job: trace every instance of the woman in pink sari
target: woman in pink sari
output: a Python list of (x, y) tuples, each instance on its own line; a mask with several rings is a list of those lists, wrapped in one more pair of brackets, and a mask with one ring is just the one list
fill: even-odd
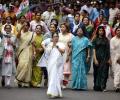
[(66, 23), (62, 23), (61, 26), (61, 33), (59, 33), (59, 42), (62, 42), (65, 46), (65, 52), (63, 56), (64, 61), (63, 59), (64, 66), (63, 73), (64, 77), (63, 84), (63, 88), (67, 88), (66, 87), (68, 83), (69, 78), (71, 73), (70, 64), (70, 58), (66, 63), (67, 57), (67, 55), (69, 51), (69, 47), (68, 44), (72, 39), (74, 36), (73, 37), (72, 33), (69, 32), (69, 28), (67, 24)]

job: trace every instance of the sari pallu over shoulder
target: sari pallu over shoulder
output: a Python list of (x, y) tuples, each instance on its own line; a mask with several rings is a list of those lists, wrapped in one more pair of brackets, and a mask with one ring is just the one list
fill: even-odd
[(86, 68), (86, 55), (87, 51), (86, 53), (86, 48), (88, 48), (91, 44), (87, 38), (85, 37), (79, 38), (77, 35), (74, 39), (73, 37), (72, 44), (72, 77), (71, 88), (74, 89), (81, 89), (86, 90), (87, 88), (87, 83)]
[[(77, 36), (73, 38), (73, 40), (72, 40), (72, 46), (73, 46), (73, 44), (76, 44), (76, 45), (74, 45), (74, 47), (72, 47), (72, 49), (74, 53), (73, 60), (79, 53), (85, 49), (92, 46), (93, 45), (90, 43), (89, 40), (85, 37), (80, 38)], [(79, 48), (78, 47), (79, 47)], [(74, 52), (75, 51), (75, 52)]]
[(18, 56), (19, 59), (19, 56), (24, 49), (31, 44), (33, 39), (34, 34), (33, 32), (30, 40), (28, 43), (25, 44), (27, 45), (22, 48), (21, 49), (20, 51), (19, 49)]
[[(19, 61), (17, 66), (16, 79), (18, 84), (25, 85), (29, 86), (29, 82), (31, 81), (32, 69), (32, 54), (33, 56), (32, 44), (31, 44), (33, 39), (33, 35), (35, 35), (31, 32), (27, 32), (27, 33), (22, 34), (20, 40), (20, 46), (18, 50), (19, 57), (18, 60)], [(22, 51), (20, 54), (21, 49)]]

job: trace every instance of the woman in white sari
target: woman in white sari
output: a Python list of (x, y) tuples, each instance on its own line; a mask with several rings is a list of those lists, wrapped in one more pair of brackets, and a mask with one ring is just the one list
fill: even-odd
[(49, 30), (50, 28), (50, 32), (45, 34), (44, 37), (45, 40), (44, 41), (43, 40), (41, 44), (44, 50), (44, 52), (37, 65), (37, 66), (41, 67), (42, 70), (44, 75), (44, 86), (47, 86), (48, 82), (48, 76), (46, 67), (47, 67), (48, 58), (50, 54), (50, 52), (52, 48), (52, 43), (50, 43), (52, 40), (52, 34), (56, 33), (57, 29), (56, 24), (51, 23), (50, 26)]
[(61, 83), (63, 76), (63, 72), (62, 72), (64, 62), (63, 64), (63, 54), (65, 50), (65, 47), (63, 43), (58, 42), (59, 37), (58, 34), (54, 33), (56, 34), (52, 34), (52, 42), (49, 44), (52, 44), (52, 49), (49, 56), (48, 61), (47, 72), (48, 70), (48, 86), (47, 95), (53, 98), (60, 97), (62, 97), (61, 84)]
[(120, 25), (118, 28), (117, 26), (115, 33), (116, 31), (116, 36), (111, 39), (110, 44), (111, 56), (112, 64), (112, 68), (114, 76), (114, 84), (115, 90), (116, 92), (120, 92)]

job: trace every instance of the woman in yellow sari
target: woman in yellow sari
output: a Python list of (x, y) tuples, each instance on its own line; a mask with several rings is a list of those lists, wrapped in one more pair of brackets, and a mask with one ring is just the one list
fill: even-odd
[(40, 86), (42, 79), (42, 72), (41, 68), (37, 66), (37, 64), (43, 53), (43, 47), (42, 49), (41, 44), (43, 40), (43, 35), (41, 34), (42, 32), (42, 26), (41, 25), (37, 25), (35, 30), (36, 32), (36, 34), (33, 42), (34, 54), (34, 58), (32, 70), (32, 75), (31, 86), (36, 87), (40, 87)]
[(32, 65), (33, 51), (32, 42), (34, 38), (34, 34), (31, 32), (29, 30), (30, 25), (29, 22), (25, 22), (21, 29), (20, 30), (20, 31), (17, 35), (17, 37), (19, 41), (18, 49), (17, 54), (18, 58), (18, 62), (16, 74), (16, 81), (18, 85), (18, 87), (23, 87), (21, 86), (28, 87), (31, 81), (32, 69)]
[(16, 23), (15, 28), (16, 26), (16, 30), (18, 33), (26, 20), (26, 17), (25, 16), (21, 16)]

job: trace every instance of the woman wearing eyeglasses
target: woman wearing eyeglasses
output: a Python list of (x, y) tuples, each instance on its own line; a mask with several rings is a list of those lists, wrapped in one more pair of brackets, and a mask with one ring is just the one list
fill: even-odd
[(58, 42), (59, 38), (58, 34), (57, 33), (53, 33), (52, 36), (52, 42), (51, 42), (47, 45), (50, 47), (49, 50), (49, 52), (50, 50), (48, 59), (47, 63), (48, 79), (48, 84), (47, 95), (52, 98), (61, 97), (62, 97), (61, 84), (63, 75), (63, 71), (60, 69), (63, 69), (63, 65), (64, 65), (63, 61), (64, 57), (63, 59), (63, 54), (65, 51), (65, 46), (62, 42)]
[(2, 38), (1, 41), (3, 44), (4, 51), (3, 51), (2, 66), (2, 81), (1, 82), (3, 87), (6, 86), (4, 87), (10, 88), (11, 86), (10, 85), (11, 77), (14, 73), (15, 75), (16, 70), (15, 59), (15, 50), (16, 44), (15, 46), (16, 42), (16, 37), (15, 36), (11, 34), (12, 29), (11, 25), (5, 25), (4, 29), (5, 31), (5, 33), (4, 33)]

